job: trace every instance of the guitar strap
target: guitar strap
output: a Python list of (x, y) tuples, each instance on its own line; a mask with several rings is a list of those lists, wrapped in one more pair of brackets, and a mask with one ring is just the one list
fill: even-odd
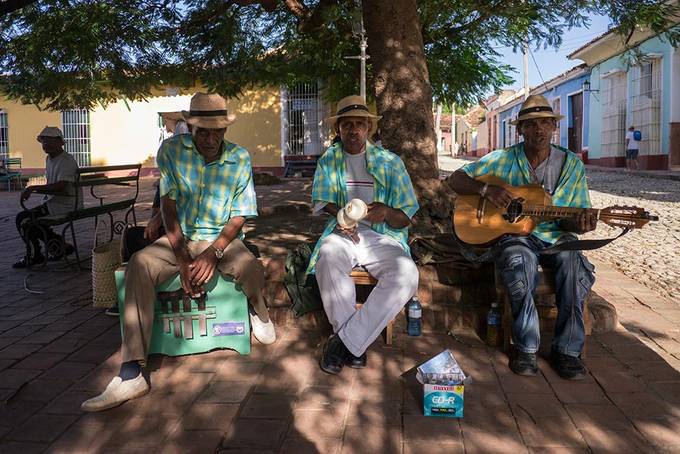
[(629, 228), (624, 228), (622, 232), (618, 235), (616, 237), (604, 239), (590, 239), (569, 241), (558, 243), (539, 252), (541, 254), (554, 254), (562, 251), (585, 250), (591, 250), (598, 249), (605, 246), (626, 234), (632, 229)]

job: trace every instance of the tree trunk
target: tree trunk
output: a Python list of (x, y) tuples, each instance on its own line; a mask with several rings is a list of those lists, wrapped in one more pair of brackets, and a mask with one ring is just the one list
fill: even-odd
[(373, 77), (378, 114), (383, 116), (379, 123), (382, 142), (385, 147), (401, 156), (410, 175), (421, 206), (418, 230), (442, 230), (439, 220), (447, 220), (450, 210), (450, 205), (441, 190), (437, 160), (437, 149), (432, 106), (432, 94), (420, 23), (420, 19), (415, 0), (392, 0), (388, 2), (377, 0), (363, 0), (363, 17), (368, 39), (368, 51), (373, 70)]

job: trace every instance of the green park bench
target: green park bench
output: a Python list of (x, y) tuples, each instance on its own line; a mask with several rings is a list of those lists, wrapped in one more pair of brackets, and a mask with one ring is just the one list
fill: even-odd
[(21, 168), (21, 158), (5, 158), (0, 160), (0, 183), (7, 182), (7, 190), (10, 191), (12, 190), (12, 182), (15, 181), (20, 183), (22, 175)]
[[(73, 198), (74, 202), (73, 211), (63, 214), (40, 216), (33, 217), (30, 221), (43, 230), (43, 239), (46, 239), (45, 227), (64, 226), (61, 233), (62, 238), (65, 238), (66, 232), (70, 230), (76, 257), (76, 265), (82, 269), (80, 255), (74, 225), (75, 221), (92, 218), (96, 227), (100, 216), (108, 216), (110, 222), (109, 241), (113, 239), (114, 233), (120, 234), (131, 221), (136, 225), (135, 205), (139, 190), (139, 177), (141, 164), (83, 167), (78, 169), (77, 178), (73, 184), (76, 189), (76, 194)], [(79, 208), (81, 204), (81, 193), (78, 189), (87, 190), (95, 201), (92, 205)], [(54, 253), (64, 252), (64, 242), (60, 244), (48, 244), (48, 253)], [(113, 213), (119, 211), (125, 211), (124, 220), (114, 221)], [(69, 264), (67, 255), (63, 254), (65, 261)], [(117, 176), (107, 176), (114, 171)], [(124, 188), (124, 191), (116, 191), (117, 188)], [(22, 208), (27, 209), (22, 200)], [(29, 247), (26, 254), (30, 254)]]

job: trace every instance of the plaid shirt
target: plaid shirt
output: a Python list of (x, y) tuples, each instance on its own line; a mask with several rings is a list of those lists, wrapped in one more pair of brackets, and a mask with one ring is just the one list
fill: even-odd
[[(411, 219), (420, 208), (410, 179), (402, 160), (395, 154), (367, 142), (366, 152), (367, 168), (368, 173), (374, 178), (374, 201), (402, 211)], [(315, 174), (312, 193), (312, 204), (320, 202), (333, 203), (340, 207), (344, 207), (347, 202), (346, 171), (345, 160), (341, 142), (330, 147), (319, 159)], [(410, 251), (407, 243), (408, 235), (408, 228), (394, 229), (386, 223), (372, 224), (372, 229), (379, 233), (388, 235), (398, 241), (405, 250)], [(331, 216), (312, 254), (308, 268), (306, 273), (314, 273), (322, 240), (334, 230), (337, 224), (336, 218)]]
[[(524, 152), (524, 143), (522, 142), (511, 147), (493, 152), (484, 156), (478, 160), (467, 164), (461, 169), (469, 176), (475, 178), (489, 174), (497, 177), (514, 186), (524, 185), (534, 183), (529, 163)], [(591, 206), (585, 172), (585, 168), (581, 160), (573, 153), (566, 149), (557, 147), (566, 153), (565, 161), (556, 187), (552, 197), (552, 204), (557, 206), (587, 208)], [(566, 232), (560, 229), (557, 221), (538, 223), (532, 234), (541, 240), (553, 244)]]
[[(157, 161), (160, 172), (160, 194), (176, 201), (179, 222), (185, 237), (191, 240), (215, 240), (230, 219), (238, 216), (253, 217), (257, 215), (256, 197), (252, 177), (252, 172), (249, 153), (244, 148), (223, 140), (221, 157), (207, 165), (196, 148), (190, 134), (181, 134), (168, 139), (162, 143), (157, 156)], [(243, 233), (239, 232), (239, 238), (243, 239)]]

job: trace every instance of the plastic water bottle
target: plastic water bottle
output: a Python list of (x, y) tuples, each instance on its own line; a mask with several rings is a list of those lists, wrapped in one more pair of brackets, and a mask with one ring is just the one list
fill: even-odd
[(500, 334), (501, 324), (501, 315), (498, 304), (499, 303), (495, 302), (491, 304), (491, 307), (487, 315), (487, 344), (491, 346), (498, 346), (501, 338)]
[(417, 296), (415, 296), (406, 304), (407, 320), (407, 331), (408, 335), (413, 336), (420, 336), (421, 332), (422, 324), (422, 309), (421, 305)]

